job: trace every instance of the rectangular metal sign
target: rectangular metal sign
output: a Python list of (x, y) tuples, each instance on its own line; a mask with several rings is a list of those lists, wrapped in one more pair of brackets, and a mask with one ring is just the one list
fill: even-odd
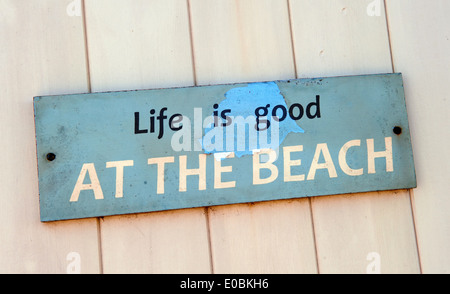
[(41, 221), (49, 221), (238, 203), (416, 187), (416, 180), (401, 73), (376, 75), (354, 76), (179, 88), (34, 97), (38, 165)]

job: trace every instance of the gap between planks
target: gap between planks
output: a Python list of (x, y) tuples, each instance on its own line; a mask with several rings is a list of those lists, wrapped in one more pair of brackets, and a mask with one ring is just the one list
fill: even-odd
[[(92, 93), (91, 78), (90, 72), (89, 49), (88, 43), (87, 26), (87, 20), (86, 11), (85, 0), (81, 0), (82, 20), (82, 24), (83, 28), (85, 52), (86, 72), (88, 91), (88, 93)], [(96, 220), (97, 233), (98, 255), (99, 273), (103, 275), (103, 262), (102, 243), (101, 226), (100, 217), (97, 217)]]
[[(414, 233), (415, 240), (418, 259), (419, 272), (422, 274), (423, 273), (422, 269), (422, 265), (419, 245), (417, 232), (416, 225), (415, 214), (413, 189), (408, 189), (409, 198), (410, 202), (411, 214), (412, 222)], [(387, 0), (383, 0), (384, 10), (385, 14), (386, 28), (388, 38), (389, 50), (391, 62), (392, 73), (395, 73), (395, 66), (392, 47), (390, 28), (388, 12), (387, 5)]]

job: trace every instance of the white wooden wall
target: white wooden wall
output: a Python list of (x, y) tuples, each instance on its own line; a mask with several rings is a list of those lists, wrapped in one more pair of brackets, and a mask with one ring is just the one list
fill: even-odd
[[(67, 273), (75, 252), (83, 273), (366, 273), (372, 252), (379, 254), (381, 273), (450, 273), (450, 118), (450, 82), (450, 1), (443, 0), (119, 0), (0, 0), (0, 262), (0, 273)], [(44, 223), (39, 222), (39, 200), (32, 97), (40, 95), (61, 94), (261, 81), (309, 77), (386, 73), (403, 72), (418, 184), (417, 189), (333, 196), (178, 210), (172, 211)]]

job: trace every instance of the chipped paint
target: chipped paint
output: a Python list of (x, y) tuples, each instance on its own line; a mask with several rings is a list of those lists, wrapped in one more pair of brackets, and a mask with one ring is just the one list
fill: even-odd
[[(225, 93), (226, 99), (220, 102), (217, 109), (218, 113), (220, 113), (227, 108), (232, 111), (226, 115), (235, 118), (239, 117), (245, 120), (248, 118), (253, 122), (246, 125), (247, 129), (242, 132), (246, 135), (241, 137), (238, 131), (232, 132), (232, 137), (228, 136), (225, 130), (221, 130), (223, 135), (223, 146), (218, 150), (205, 145), (205, 136), (214, 131), (214, 127), (207, 128), (205, 135), (201, 141), (205, 153), (215, 153), (222, 152), (229, 153), (233, 152), (238, 157), (253, 154), (253, 150), (257, 150), (266, 148), (277, 149), (289, 133), (304, 133), (304, 130), (292, 119), (287, 115), (283, 121), (278, 122), (270, 115), (276, 106), (281, 106), (288, 110), (288, 107), (284, 99), (276, 82), (266, 82), (264, 83), (253, 83), (243, 86), (233, 88)], [(255, 110), (261, 107), (266, 108), (268, 112), (267, 119), (271, 127), (257, 133), (259, 136), (251, 136), (249, 128), (253, 128), (256, 118)], [(243, 126), (235, 124), (236, 119), (232, 121), (235, 122), (227, 128), (238, 128)], [(217, 159), (223, 158), (223, 155), (218, 155)]]

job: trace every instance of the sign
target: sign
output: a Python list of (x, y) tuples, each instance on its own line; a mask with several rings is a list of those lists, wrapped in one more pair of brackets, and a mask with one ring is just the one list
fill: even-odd
[(197, 207), (347, 193), (410, 188), (417, 186), (401, 74), (374, 75), (294, 80), (241, 84), (52, 96), (34, 97), (38, 165), (41, 221), (48, 221)]

